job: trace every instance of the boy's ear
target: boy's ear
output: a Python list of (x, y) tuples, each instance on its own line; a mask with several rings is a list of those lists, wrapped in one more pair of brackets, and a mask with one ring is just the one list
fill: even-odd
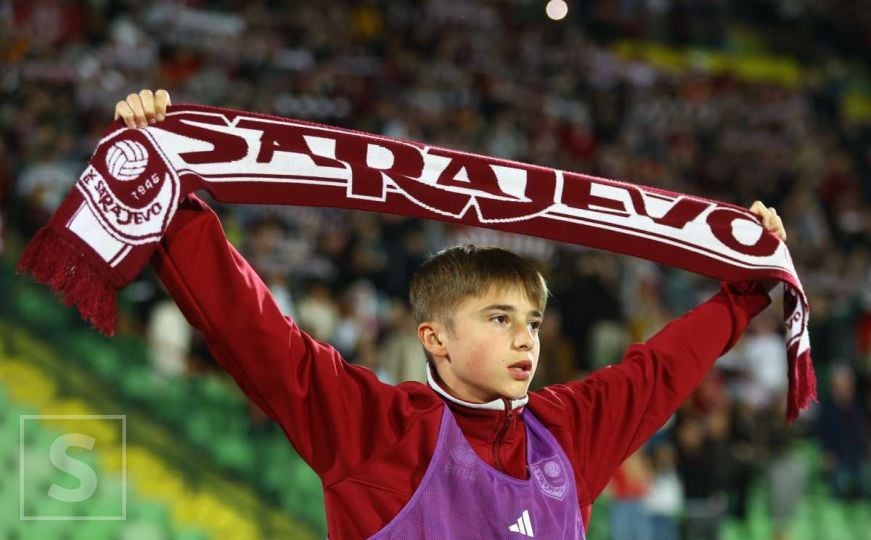
[(447, 356), (447, 348), (442, 341), (441, 336), (444, 330), (439, 323), (432, 321), (426, 321), (418, 325), (417, 334), (419, 339), (428, 353), (434, 358)]

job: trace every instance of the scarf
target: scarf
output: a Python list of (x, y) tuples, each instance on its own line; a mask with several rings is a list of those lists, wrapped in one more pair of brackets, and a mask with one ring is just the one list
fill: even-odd
[(132, 131), (116, 120), (104, 133), (80, 178), (46, 225), (31, 240), (18, 264), (19, 273), (31, 272), (35, 279), (62, 293), (63, 302), (76, 308), (95, 328), (110, 336), (115, 331), (115, 292), (133, 281), (146, 265), (173, 216), (181, 197), (203, 188), (220, 202), (286, 204), (347, 208), (453, 222), (540, 237), (638, 257), (727, 281), (781, 280), (784, 284), (784, 314), (789, 375), (788, 418), (792, 421), (817, 393), (808, 335), (808, 303), (786, 245), (759, 225), (759, 220), (742, 207), (685, 194), (426, 145), (419, 143), (296, 120), (213, 107), (187, 105), (170, 107), (165, 122)]

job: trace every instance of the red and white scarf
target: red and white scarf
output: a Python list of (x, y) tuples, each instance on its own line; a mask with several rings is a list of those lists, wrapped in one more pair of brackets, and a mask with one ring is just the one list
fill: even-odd
[(47, 225), (36, 234), (17, 267), (64, 294), (64, 302), (75, 306), (98, 330), (110, 335), (114, 332), (116, 291), (133, 281), (149, 260), (184, 195), (203, 188), (221, 202), (284, 204), (338, 207), (440, 220), (530, 235), (636, 256), (721, 280), (742, 281), (777, 279), (785, 282), (784, 309), (790, 382), (788, 416), (792, 420), (816, 393), (808, 333), (808, 304), (786, 245), (761, 227), (758, 220), (743, 207), (664, 190), (430, 146), (419, 143), (294, 120), (225, 109), (189, 105), (171, 107), (163, 123), (131, 131), (118, 120), (108, 128), (76, 184)]

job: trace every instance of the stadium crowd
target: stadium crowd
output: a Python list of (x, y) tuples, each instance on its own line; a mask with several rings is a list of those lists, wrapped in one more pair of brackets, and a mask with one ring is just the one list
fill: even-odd
[[(822, 402), (791, 427), (783, 419), (786, 367), (778, 313), (772, 307), (759, 318), (665, 429), (622, 468), (612, 485), (614, 538), (675, 538), (679, 514), (688, 538), (715, 538), (726, 515), (744, 518), (753, 481), (762, 477), (770, 489), (772, 516), (779, 534), (784, 534), (807, 483), (809, 465), (795, 442), (813, 436), (821, 442), (823, 467), (833, 495), (846, 499), (870, 498), (871, 368), (871, 126), (851, 120), (843, 110), (840, 72), (830, 62), (849, 42), (810, 56), (806, 41), (784, 52), (825, 67), (793, 87), (700, 70), (669, 71), (615, 52), (611, 42), (621, 36), (724, 48), (738, 17), (713, 0), (687, 10), (680, 1), (584, 2), (582, 22), (546, 20), (539, 2), (302, 2), (289, 9), (276, 2), (74, 2), (47, 0), (20, 3), (0, 0), (0, 89), (0, 196), (3, 257), (12, 257), (45, 221), (76, 179), (119, 99), (140, 88), (168, 88), (175, 103), (194, 102), (295, 117), (701, 195), (747, 206), (757, 198), (781, 210), (789, 236), (789, 246), (812, 306), (811, 337)], [(542, 359), (535, 386), (565, 381), (619, 360), (628, 343), (645, 339), (715, 290), (712, 281), (646, 262), (524, 237), (389, 216), (324, 209), (217, 206), (229, 237), (261, 274), (285, 311), (315, 337), (333, 343), (348, 360), (372, 367), (386, 382), (423, 378), (423, 358), (405, 302), (410, 274), (428, 253), (444, 245), (467, 241), (503, 245), (538, 261), (554, 292), (541, 333)], [(130, 315), (122, 324), (152, 342), (155, 369), (172, 376), (195, 376), (211, 371), (208, 353), (151, 276), (125, 291)]]

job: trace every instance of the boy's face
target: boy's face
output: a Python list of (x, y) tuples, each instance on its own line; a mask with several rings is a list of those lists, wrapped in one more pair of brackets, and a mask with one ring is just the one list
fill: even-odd
[(451, 328), (433, 323), (437, 346), (427, 348), (433, 356), (440, 378), (452, 395), (463, 400), (482, 403), (501, 397), (516, 399), (525, 396), (537, 366), (540, 351), (538, 331), (543, 315), (527, 297), (522, 287), (492, 288), (481, 297), (469, 297), (462, 301), (453, 312), (453, 324)]

